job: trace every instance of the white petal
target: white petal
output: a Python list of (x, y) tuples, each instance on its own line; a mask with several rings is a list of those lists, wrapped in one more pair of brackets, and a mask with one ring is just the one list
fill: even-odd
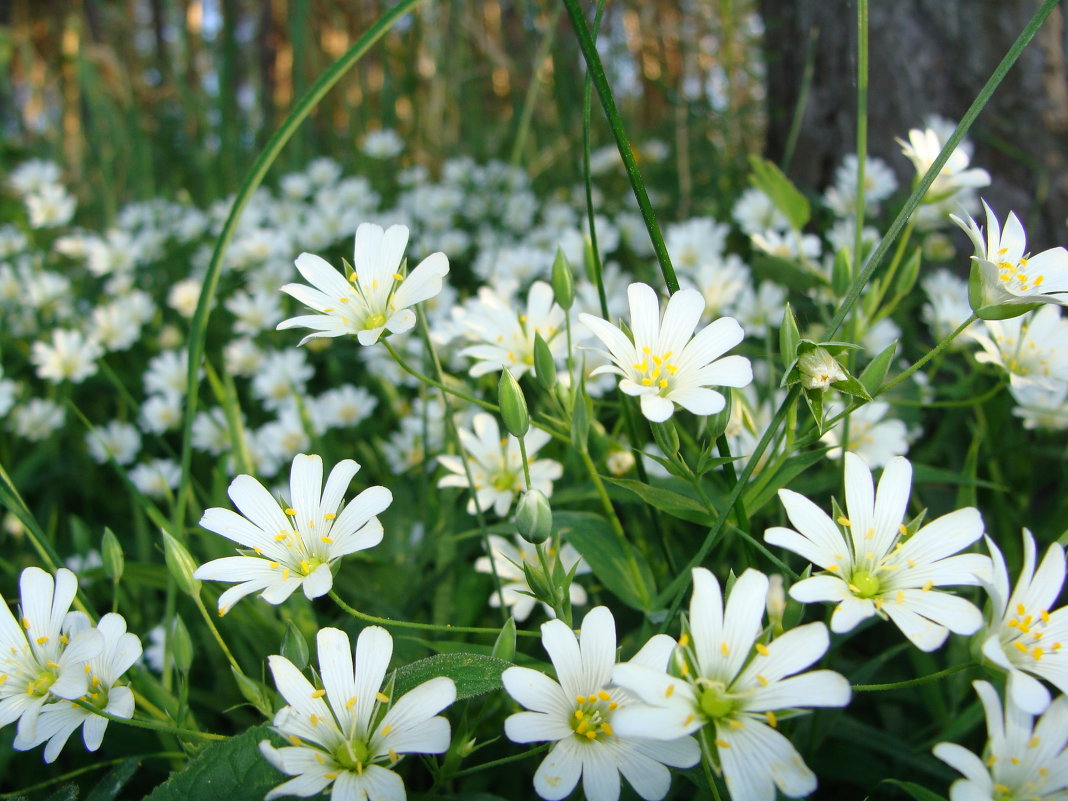
[(548, 801), (558, 801), (568, 796), (577, 784), (582, 771), (582, 761), (573, 748), (567, 748), (571, 741), (567, 739), (557, 743), (538, 767), (534, 777), (534, 787), (539, 796)]
[(504, 728), (506, 736), (513, 742), (524, 743), (562, 740), (574, 735), (574, 731), (566, 720), (562, 716), (537, 712), (518, 712), (506, 718)]
[(515, 700), (527, 709), (536, 712), (552, 712), (567, 708), (567, 701), (561, 686), (540, 672), (529, 668), (516, 666), (505, 669), (501, 677), (504, 688)]
[(312, 599), (320, 597), (328, 593), (332, 587), (333, 577), (329, 563), (321, 563), (313, 572), (305, 577), (302, 583), (302, 588), (305, 595), (308, 599)]
[(672, 416), (674, 411), (674, 406), (672, 402), (666, 398), (659, 395), (649, 394), (643, 394), (640, 401), (640, 405), (643, 416), (652, 422), (664, 422)]

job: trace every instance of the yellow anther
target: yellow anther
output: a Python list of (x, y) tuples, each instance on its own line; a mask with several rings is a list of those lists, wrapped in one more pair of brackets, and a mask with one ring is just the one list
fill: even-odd
[(345, 704), (346, 708), (350, 709), (354, 707), (357, 702), (357, 696), (354, 695), (347, 700)]
[(342, 297), (338, 299), (340, 303), (346, 303), (350, 302), (350, 298), (346, 297)]
[(761, 656), (768, 656), (769, 650), (765, 644), (758, 642), (754, 645), (756, 650)]
[(311, 698), (319, 698), (323, 697), (326, 693), (325, 689), (317, 689), (311, 693)]
[(322, 542), (328, 544), (332, 544), (334, 541), (331, 537), (327, 536), (323, 536), (320, 538)]
[(286, 515), (290, 516), (294, 516), (296, 515), (296, 511), (293, 507), (288, 507), (284, 510)]
[(669, 684), (665, 691), (665, 698), (670, 698), (673, 694), (675, 690), (675, 684)]
[(895, 599), (898, 604), (902, 604), (904, 601), (904, 594), (903, 590), (897, 590)]
[(841, 515), (837, 518), (837, 522), (841, 525), (848, 527), (852, 525), (850, 520), (843, 515)]
[(990, 756), (986, 759), (985, 763), (987, 767), (992, 767), (998, 762), (998, 757), (994, 754), (990, 754)]
[(610, 694), (606, 691), (602, 689), (597, 693), (598, 697), (603, 701), (609, 701), (611, 698)]
[(376, 694), (376, 699), (381, 703), (388, 703), (390, 700), (389, 696), (386, 695), (379, 690)]
[(1034, 660), (1039, 661), (1044, 654), (1044, 650), (1040, 647), (1037, 646), (1032, 649), (1031, 654)]
[(909, 568), (913, 568), (917, 565), (916, 564), (915, 560), (911, 559), (907, 560), (907, 565)]
[(272, 569), (276, 569), (280, 567), (280, 563), (276, 561), (273, 561), (269, 563), (269, 568)]
[(1024, 653), (1028, 653), (1028, 647), (1022, 641), (1018, 641), (1013, 644), (1020, 652)]
[(395, 272), (391, 276), (397, 281), (401, 281), (405, 278), (402, 274)]
[(323, 515), (324, 520), (333, 520), (338, 516), (334, 513), (332, 513), (328, 512)]
[(69, 644), (70, 640), (69, 636), (66, 634), (61, 634), (59, 639), (62, 644), (65, 645)]
[(830, 572), (836, 572), (841, 570), (840, 566), (836, 564), (831, 564), (833, 565), (826, 566), (825, 569)]
[(1033, 748), (1037, 747), (1040, 742), (1040, 738), (1037, 736), (1032, 736), (1028, 743), (1028, 748)]
[(593, 730), (585, 731), (585, 737), (590, 740), (596, 739), (597, 735), (597, 731)]
[(614, 735), (614, 732), (610, 724), (606, 722), (602, 723), (600, 731), (605, 734), (609, 736)]
[(875, 529), (874, 528), (870, 528), (866, 531), (865, 535), (865, 539), (871, 539), (874, 537), (875, 533)]
[(684, 633), (680, 636), (678, 644), (682, 648), (686, 648), (690, 643), (690, 639), (689, 635)]
[(1026, 614), (1026, 606), (1022, 603), (1018, 603), (1016, 610), (1018, 615), (1022, 617)]
[(731, 719), (728, 724), (730, 729), (734, 730), (738, 730), (744, 728), (744, 724), (741, 720)]
[(922, 587), (922, 591), (930, 591), (934, 585), (933, 580), (928, 580)]
[(396, 764), (399, 760), (399, 756), (396, 751), (391, 747), (388, 751), (389, 758), (391, 764)]
[(652, 386), (654, 382), (651, 378), (643, 378), (641, 382), (642, 385), (647, 386)]
[(309, 718), (311, 725), (314, 727), (318, 726), (319, 718), (316, 714), (312, 713)]
[(37, 643), (42, 645), (47, 643), (49, 639), (50, 638), (46, 636), (42, 636), (35, 639)]
[(730, 652), (729, 644), (725, 641), (721, 641), (721, 652), (723, 656), (728, 656)]
[(330, 779), (328, 780), (333, 780), (337, 778), (339, 774), (331, 772), (330, 772), (323, 774), (325, 778)]
[(608, 704), (608, 710), (613, 711), (618, 708), (618, 704), (614, 701), (613, 701)]
[(301, 560), (300, 565), (301, 570), (306, 574), (310, 571), (310, 566), (307, 560)]
[(730, 744), (724, 740), (720, 738), (716, 738), (714, 741), (715, 745), (721, 748), (731, 748)]
[(1040, 616), (1043, 622), (1048, 624), (1050, 620), (1050, 613), (1046, 610), (1040, 611)]
[(901, 536), (907, 536), (908, 532), (907, 527), (903, 524), (899, 524), (899, 532)]
[(274, 536), (274, 541), (282, 541), (288, 537), (288, 533), (282, 532)]
[(293, 745), (299, 747), (303, 745), (301, 738), (291, 733), (288, 737), (289, 742)]
[(290, 575), (291, 571), (288, 567), (283, 569), (281, 579), (284, 581), (288, 579)]
[(578, 704), (586, 704), (588, 701), (587, 697), (583, 695), (575, 695), (575, 699)]
[(756, 674), (756, 679), (761, 686), (764, 687), (768, 686), (769, 683), (766, 677), (761, 674)]
[(774, 712), (769, 710), (765, 712), (765, 714), (769, 725), (774, 728), (777, 727), (777, 718)]
[(21, 620), (22, 626), (28, 631), (31, 627), (31, 623), (27, 617), (23, 617)]
[(383, 726), (380, 732), (381, 736), (387, 736), (393, 729), (392, 725), (386, 724), (388, 725)]
[(1010, 759), (1011, 763), (1015, 766), (1020, 764), (1020, 762), (1019, 758), (1015, 756), (1011, 756)]
[(83, 668), (84, 671), (87, 675), (91, 673), (92, 668), (90, 664), (86, 664)]
[(261, 555), (263, 552), (262, 548), (258, 546), (253, 546), (253, 550), (256, 554)]

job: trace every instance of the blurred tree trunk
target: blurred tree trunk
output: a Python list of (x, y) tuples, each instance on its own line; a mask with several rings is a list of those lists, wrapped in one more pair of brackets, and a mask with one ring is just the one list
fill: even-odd
[[(907, 186), (912, 170), (893, 139), (922, 124), (926, 115), (939, 114), (957, 122), (1039, 5), (1039, 0), (871, 0), (869, 35), (869, 153), (889, 161)], [(1068, 50), (1063, 7), (1056, 8), (999, 88), (968, 134), (976, 144), (974, 163), (990, 171), (994, 183), (982, 193), (1001, 216), (1014, 208), (1028, 227), (1031, 251), (1066, 242), (1065, 220), (1068, 215)], [(785, 149), (805, 69), (806, 44), (813, 36), (811, 86), (790, 168), (790, 175), (806, 187), (821, 188), (829, 183), (834, 167), (855, 143), (856, 5), (852, 0), (759, 0), (766, 27), (767, 95), (769, 114), (768, 156), (779, 161)]]

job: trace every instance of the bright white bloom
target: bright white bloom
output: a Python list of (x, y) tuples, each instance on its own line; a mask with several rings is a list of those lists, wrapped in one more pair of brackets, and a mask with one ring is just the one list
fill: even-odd
[(5, 601), (0, 597), (0, 727), (19, 720), (14, 746), (17, 750), (25, 750), (37, 743), (39, 714), (46, 703), (59, 699), (77, 699), (85, 695), (89, 687), (89, 672), (85, 668), (87, 661), (100, 654), (104, 639), (95, 629), (86, 629), (72, 635), (68, 634), (70, 621), (68, 613), (77, 591), (77, 578), (69, 569), (59, 568), (54, 576), (37, 567), (23, 569), (20, 579), (21, 615), (17, 621)]
[(850, 686), (842, 675), (826, 669), (800, 673), (823, 656), (830, 642), (824, 623), (803, 625), (769, 641), (763, 634), (763, 621), (769, 582), (764, 574), (749, 568), (736, 581), (725, 606), (718, 581), (706, 568), (693, 569), (694, 588), (690, 606), (689, 633), (683, 636), (674, 657), (674, 675), (634, 663), (618, 665), (613, 672), (613, 681), (638, 696), (645, 703), (618, 712), (613, 725), (620, 736), (639, 735), (668, 741), (711, 725), (719, 765), (733, 801), (774, 801), (777, 787), (787, 797), (805, 796), (816, 790), (816, 778), (788, 739), (777, 730), (779, 721), (806, 707), (843, 707), (850, 701)]
[[(681, 282), (686, 286), (691, 286), (701, 292), (706, 302), (705, 317), (715, 318), (736, 308), (739, 312), (743, 312), (743, 304), (738, 302), (743, 293), (751, 287), (750, 271), (738, 255), (731, 253), (724, 256), (710, 257), (701, 261)], [(781, 318), (781, 303), (779, 314)]]
[(612, 363), (595, 369), (592, 374), (610, 373), (622, 376), (618, 387), (626, 394), (639, 397), (643, 416), (654, 422), (663, 422), (671, 417), (676, 403), (692, 413), (703, 416), (717, 413), (726, 406), (724, 396), (709, 386), (743, 387), (752, 381), (752, 369), (748, 358), (736, 355), (721, 357), (726, 351), (740, 343), (744, 335), (737, 321), (729, 317), (716, 320), (694, 336), (693, 332), (704, 310), (705, 300), (697, 290), (681, 289), (670, 298), (661, 319), (658, 295), (648, 284), (632, 283), (628, 290), (633, 340), (609, 322), (589, 314), (579, 314), (580, 321), (605, 345)]
[[(465, 458), (473, 480), (475, 492), (466, 507), (469, 515), (479, 510), (492, 509), (500, 518), (507, 514), (514, 498), (526, 488), (522, 458), (518, 439), (510, 435), (501, 436), (496, 418), (487, 413), (478, 413), (473, 420), (473, 432), (462, 428), (457, 431), (466, 457), (454, 455), (439, 455), (436, 460), (451, 473), (438, 481), (438, 487), (469, 487), (464, 465)], [(560, 463), (550, 459), (533, 459), (534, 455), (550, 440), (550, 435), (539, 429), (531, 429), (524, 438), (529, 464), (531, 486), (548, 496), (552, 494), (552, 482), (562, 477), (563, 469)]]
[(322, 628), (317, 635), (319, 671), (323, 687), (317, 690), (286, 657), (271, 655), (268, 660), (276, 686), (288, 704), (276, 714), (273, 725), (292, 745), (275, 749), (268, 740), (260, 741), (260, 751), (274, 767), (293, 778), (269, 791), (265, 801), (288, 796), (311, 797), (332, 786), (331, 801), (403, 801), (406, 796), (402, 779), (391, 769), (405, 753), (438, 754), (448, 751), (451, 730), (447, 719), (437, 714), (457, 698), (454, 680), (441, 676), (425, 681), (394, 702), (380, 690), (393, 652), (392, 636), (383, 628), (369, 625), (360, 632), (354, 658), (348, 635), (335, 628)]
[[(553, 620), (542, 624), (542, 641), (555, 669), (558, 681), (553, 681), (540, 672), (526, 667), (510, 667), (500, 676), (507, 692), (528, 711), (515, 713), (505, 720), (505, 733), (514, 743), (550, 742), (554, 744), (534, 775), (534, 789), (546, 801), (558, 801), (569, 795), (581, 777), (586, 801), (617, 801), (620, 791), (620, 773), (643, 799), (657, 801), (665, 796), (670, 786), (670, 774), (666, 766), (686, 768), (700, 760), (700, 747), (692, 737), (683, 736), (664, 742), (637, 736), (620, 736), (613, 729), (613, 719), (636, 700), (634, 696), (611, 683), (616, 657), (615, 621), (609, 609), (600, 605), (588, 612), (582, 621), (579, 638), (563, 621)], [(630, 662), (663, 673), (676, 642), (665, 635), (654, 636)]]
[[(95, 629), (102, 636), (103, 646), (101, 653), (88, 662), (88, 692), (82, 699), (112, 716), (129, 719), (133, 715), (135, 704), (134, 694), (128, 686), (118, 683), (122, 675), (141, 657), (142, 647), (138, 636), (128, 632), (125, 619), (117, 613), (108, 613), (102, 617)], [(44, 751), (44, 761), (50, 763), (54, 761), (71, 735), (79, 726), (83, 726), (83, 740), (87, 751), (94, 752), (100, 747), (109, 721), (75, 704), (55, 703), (44, 706), (38, 722), (36, 744), (47, 741)], [(80, 614), (78, 626), (72, 627), (71, 634), (89, 628), (88, 618)]]
[(16, 434), (30, 441), (40, 441), (45, 439), (57, 430), (62, 427), (65, 421), (65, 411), (64, 407), (48, 399), (34, 398), (26, 402), (15, 406), (10, 412), (9, 425)]
[(969, 335), (979, 343), (983, 350), (975, 356), (977, 362), (997, 365), (1009, 374), (1010, 385), (1014, 387), (1036, 384), (1047, 389), (1053, 389), (1068, 380), (1068, 320), (1063, 319), (1057, 306), (1047, 304), (1032, 313), (1004, 320), (984, 320), (987, 334), (979, 333), (980, 329), (969, 330)]
[(56, 184), (43, 186), (34, 193), (26, 195), (24, 199), (27, 211), (28, 221), (31, 228), (46, 228), (55, 227), (67, 224), (73, 217), (77, 203), (76, 198), (68, 192), (63, 186)]
[(665, 243), (672, 261), (682, 271), (689, 271), (707, 262), (717, 262), (721, 260), (729, 226), (706, 217), (700, 217), (667, 226)]
[(128, 465), (136, 458), (141, 446), (140, 434), (134, 425), (116, 420), (92, 430), (86, 435), (86, 441), (91, 458), (99, 464), (106, 464), (111, 457), (120, 465)]
[(20, 196), (39, 191), (49, 185), (54, 185), (59, 183), (61, 177), (60, 166), (53, 161), (40, 159), (29, 159), (19, 164), (16, 168), (12, 170), (7, 179), (7, 185)]
[(762, 232), (751, 234), (750, 239), (754, 247), (770, 255), (786, 260), (814, 260), (818, 258), (821, 250), (820, 238), (812, 234), (800, 234), (796, 232), (781, 232), (773, 230), (768, 230)]
[(535, 334), (540, 334), (557, 360), (566, 356), (566, 339), (562, 334), (565, 317), (564, 311), (554, 300), (553, 290), (547, 282), (535, 281), (530, 288), (525, 310), (519, 311), (517, 302), (487, 287), (481, 288), (476, 299), (465, 305), (460, 319), (465, 335), (478, 342), (459, 351), (459, 356), (474, 358), (475, 362), (469, 370), (471, 376), (476, 377), (507, 368), (518, 379), (533, 368)]
[[(1013, 415), (1021, 418), (1025, 429), (1063, 430), (1068, 428), (1068, 382), (1056, 382), (1052, 387), (1045, 387), (1038, 384), (1022, 384), (1010, 387), (1010, 393), (1018, 405), (1013, 410)], [(0, 410), (4, 405), (0, 401)]]
[(56, 384), (68, 380), (75, 384), (80, 383), (97, 371), (96, 361), (103, 353), (102, 349), (95, 341), (88, 339), (79, 331), (56, 328), (52, 331), (50, 344), (42, 341), (34, 342), (30, 360), (38, 367), (36, 372), (38, 377)]
[(355, 426), (371, 415), (378, 403), (378, 399), (366, 389), (348, 384), (327, 390), (313, 400), (313, 417), (316, 423), (324, 429)]
[(393, 501), (391, 491), (378, 485), (365, 490), (349, 503), (342, 502), (345, 490), (360, 466), (351, 459), (342, 460), (332, 470), (323, 489), (323, 463), (320, 456), (300, 454), (293, 460), (290, 484), (290, 505), (280, 505), (253, 476), (239, 475), (230, 485), (227, 493), (244, 516), (219, 506), (206, 510), (199, 525), (252, 550), (256, 554), (219, 558), (197, 568), (194, 578), (238, 583), (219, 596), (218, 609), (224, 615), (239, 599), (258, 590), (265, 601), (279, 605), (300, 586), (309, 599), (324, 595), (333, 587), (332, 564), (345, 555), (374, 546), (382, 540), (383, 530), (377, 516)]
[[(890, 403), (875, 401), (862, 406), (849, 415), (849, 440), (844, 449), (855, 453), (873, 468), (884, 467), (891, 458), (906, 455), (909, 447), (907, 427), (903, 421), (886, 417), (890, 409)], [(842, 455), (841, 434), (845, 426), (844, 420), (824, 434), (820, 440), (832, 447), (827, 453), (828, 458), (839, 459)], [(827, 405), (827, 418), (834, 418), (844, 409), (838, 402)]]
[[(958, 146), (949, 157), (928, 191), (928, 198), (933, 199), (956, 194), (962, 190), (979, 188), (991, 184), (990, 174), (985, 170), (978, 168), (969, 168), (970, 156), (965, 148)], [(924, 175), (933, 164), (942, 149), (945, 140), (934, 129), (928, 128), (924, 130), (915, 129), (909, 130), (909, 142), (898, 140), (904, 154), (913, 164), (919, 177)]]
[(949, 801), (1061, 801), (1068, 796), (1068, 697), (1060, 696), (1037, 721), (1028, 713), (1017, 706), (1010, 697), (1004, 709), (996, 690), (986, 681), (974, 681), (974, 686), (984, 708), (989, 739), (982, 758), (955, 743), (938, 743), (933, 750), (934, 755), (965, 776), (950, 785)]
[(169, 395), (184, 395), (187, 386), (188, 352), (183, 348), (164, 351), (152, 357), (143, 378), (145, 392)]
[[(930, 328), (937, 340), (945, 339), (971, 316), (972, 311), (968, 299), (968, 283), (943, 268), (923, 277), (920, 283), (929, 301), (921, 308), (921, 317)], [(968, 340), (957, 339), (949, 347), (958, 348)], [(978, 323), (973, 323), (967, 330), (974, 331)]]
[(378, 159), (388, 159), (399, 155), (403, 149), (403, 140), (393, 129), (382, 129), (369, 132), (364, 136), (361, 145), (361, 150), (367, 156)]
[[(854, 215), (858, 181), (858, 160), (856, 154), (847, 154), (835, 171), (834, 184), (824, 196), (825, 203), (840, 217), (848, 217)], [(864, 178), (865, 201), (869, 212), (876, 213), (880, 203), (896, 191), (898, 184), (894, 172), (884, 160), (866, 156)]]
[(160, 434), (178, 427), (182, 420), (183, 396), (175, 393), (170, 393), (159, 395), (151, 395), (143, 402), (140, 408), (140, 422), (143, 430), (154, 433)]
[(259, 289), (250, 292), (242, 291), (236, 292), (225, 301), (225, 307), (236, 319), (233, 328), (238, 335), (254, 336), (262, 331), (273, 328), (282, 318), (283, 314), (277, 293), (263, 289)]
[[(502, 594), (505, 606), (511, 609), (512, 618), (521, 623), (527, 619), (536, 604), (523, 569), (523, 564), (529, 564), (538, 570), (542, 570), (535, 546), (517, 535), (510, 541), (500, 536), (492, 534), (488, 537), (491, 555), (478, 557), (474, 565), (475, 572), (491, 575), (495, 573), (501, 584), (501, 593), (492, 592), (489, 601), (492, 608), (500, 607)], [(558, 552), (551, 555), (559, 560), (561, 566), (568, 574), (574, 567), (576, 576), (590, 573), (590, 567), (572, 545), (564, 543)], [(588, 599), (586, 590), (575, 581), (569, 585), (569, 601), (572, 606), (584, 606)], [(552, 618), (555, 614), (548, 605), (542, 604), (543, 611)]]
[(750, 187), (743, 191), (736, 202), (731, 212), (732, 217), (745, 234), (754, 234), (769, 230), (786, 231), (790, 229), (790, 222), (763, 191), (756, 187)]
[(194, 278), (187, 278), (173, 284), (168, 292), (167, 305), (176, 311), (181, 316), (188, 319), (192, 318), (196, 310), (201, 293), (202, 287), (201, 280)]
[(176, 462), (170, 459), (154, 459), (137, 465), (128, 472), (129, 479), (140, 492), (147, 496), (158, 499), (171, 497), (171, 493), (176, 490), (180, 482), (181, 474), (181, 468)]
[(406, 276), (399, 271), (410, 231), (404, 225), (395, 225), (386, 230), (375, 224), (363, 223), (356, 229), (353, 274), (349, 280), (319, 256), (303, 252), (296, 261), (297, 270), (312, 286), (288, 284), (281, 289), (318, 313), (290, 318), (278, 324), (278, 330), (304, 326), (313, 330), (300, 344), (314, 338), (355, 334), (361, 345), (372, 346), (385, 332), (402, 333), (411, 329), (417, 319), (410, 307), (441, 292), (443, 278), (449, 271), (448, 258), (441, 252), (431, 254)]
[(196, 413), (192, 428), (192, 444), (195, 449), (214, 455), (218, 455), (227, 451), (232, 447), (232, 441), (229, 429), (229, 424), (224, 411), (220, 406)]
[(835, 521), (805, 497), (786, 488), (778, 493), (795, 530), (777, 526), (766, 531), (765, 541), (801, 555), (825, 571), (792, 586), (790, 596), (804, 603), (827, 601), (836, 602), (830, 629), (836, 633), (849, 632), (861, 621), (874, 615), (890, 619), (920, 650), (933, 651), (942, 645), (950, 631), (970, 636), (982, 626), (982, 615), (974, 605), (960, 597), (933, 589), (943, 585), (974, 585), (990, 575), (990, 559), (983, 555), (957, 553), (983, 536), (983, 522), (975, 507), (962, 508), (935, 519), (910, 535), (903, 521), (911, 490), (912, 466), (903, 456), (889, 459), (875, 493), (871, 472), (859, 455), (845, 453), (846, 514)]
[(1026, 234), (1022, 224), (1014, 212), (1010, 212), (1003, 231), (993, 210), (983, 201), (987, 223), (985, 237), (979, 226), (971, 216), (965, 215), (966, 221), (955, 215), (950, 215), (952, 220), (966, 232), (974, 247), (973, 259), (978, 267), (983, 289), (983, 305), (1020, 304), (1040, 302), (1068, 305), (1068, 251), (1063, 247), (1051, 248), (1032, 256), (1026, 254)]
[(991, 616), (981, 636), (983, 657), (1008, 673), (1008, 693), (1013, 703), (1029, 714), (1041, 714), (1050, 705), (1050, 692), (1034, 676), (1047, 679), (1063, 693), (1068, 692), (1068, 651), (1063, 646), (1068, 640), (1068, 606), (1052, 611), (1064, 583), (1066, 569), (1064, 549), (1058, 543), (1052, 543), (1036, 572), (1036, 546), (1031, 531), (1023, 529), (1023, 566), (1015, 587), (1011, 592), (1006, 564), (1000, 551), (988, 536), (986, 542), (993, 561), (992, 581), (983, 582), (991, 598)]

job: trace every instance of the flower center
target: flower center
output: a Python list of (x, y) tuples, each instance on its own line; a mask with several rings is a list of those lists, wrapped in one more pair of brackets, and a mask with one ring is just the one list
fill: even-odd
[(56, 680), (58, 676), (54, 670), (43, 670), (38, 673), (36, 678), (27, 683), (26, 693), (35, 697), (42, 697), (48, 694), (50, 688)]
[(644, 386), (651, 387), (655, 386), (661, 390), (667, 389), (669, 385), (669, 379), (676, 374), (679, 366), (669, 361), (674, 352), (668, 351), (660, 355), (654, 355), (647, 345), (643, 350), (643, 360), (632, 365), (633, 369), (638, 372), (638, 383)]
[(513, 488), (517, 479), (517, 474), (511, 471), (505, 470), (496, 475), (493, 480), (493, 487), (499, 491), (505, 491)]
[(881, 587), (879, 579), (872, 571), (866, 570), (861, 570), (854, 573), (851, 578), (849, 583), (851, 589), (857, 597), (865, 599), (872, 598), (880, 592)]
[(364, 330), (369, 330), (381, 327), (385, 325), (386, 321), (385, 315), (381, 313), (378, 313), (367, 316), (364, 321), (363, 326)]
[(698, 700), (701, 711), (711, 720), (721, 719), (731, 714), (735, 706), (735, 700), (727, 693), (725, 685), (720, 682), (708, 682), (701, 691)]
[(1018, 603), (1015, 610), (1016, 615), (1005, 624), (1008, 629), (1014, 629), (1018, 633), (1009, 635), (1004, 644), (1011, 647), (1020, 654), (1014, 661), (1029, 655), (1033, 661), (1038, 662), (1043, 656), (1055, 654), (1061, 650), (1063, 643), (1044, 641), (1045, 630), (1050, 620), (1050, 613), (1046, 610), (1041, 610), (1036, 613), (1030, 612), (1023, 603)]
[(372, 755), (369, 746), (361, 740), (346, 741), (335, 749), (333, 756), (340, 768), (362, 774), (366, 766), (370, 764)]
[(609, 722), (610, 713), (617, 708), (617, 703), (611, 700), (609, 693), (603, 689), (588, 696), (579, 695), (575, 697), (576, 705), (575, 711), (570, 721), (571, 726), (577, 737), (591, 742), (613, 736), (614, 732)]

